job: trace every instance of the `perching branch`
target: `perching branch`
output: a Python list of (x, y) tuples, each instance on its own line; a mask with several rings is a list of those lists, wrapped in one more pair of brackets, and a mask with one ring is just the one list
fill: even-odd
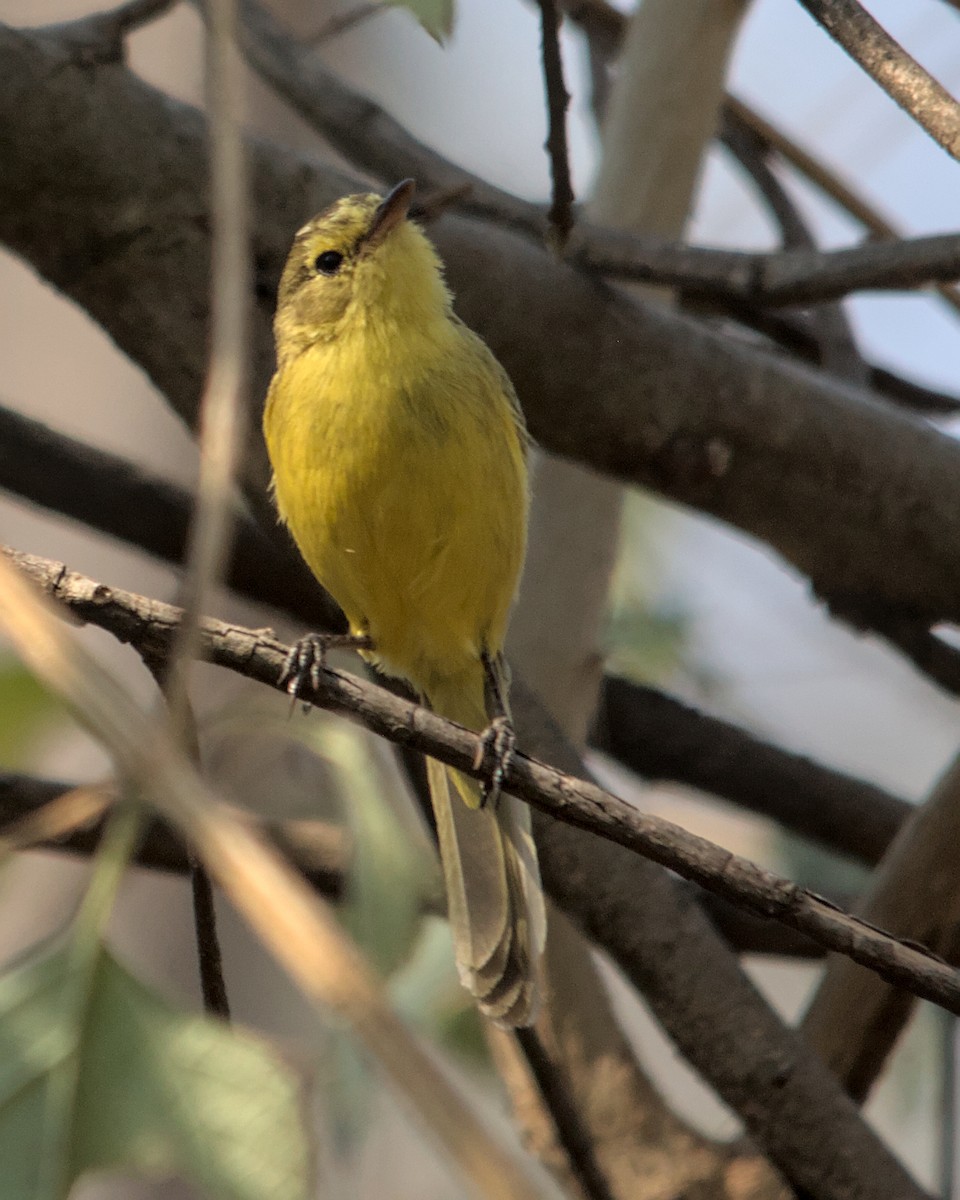
[(948, 92), (904, 50), (856, 0), (798, 0), (801, 4), (862, 69), (942, 147), (955, 159), (960, 159), (960, 106)]
[[(697, 788), (769, 818), (835, 852), (873, 863), (879, 860), (911, 806), (875, 786), (769, 744), (740, 728), (694, 709), (669, 695), (610, 675), (604, 682), (599, 716), (590, 743), (647, 779), (669, 780)], [(39, 423), (0, 407), (0, 488), (118, 538), (172, 565), (181, 564), (191, 497), (183, 489), (147, 473), (119, 457), (54, 432)], [(283, 611), (309, 628), (340, 632), (342, 615), (317, 586), (296, 555), (285, 556), (242, 513), (238, 518), (225, 581), (237, 594)]]
[[(748, 910), (782, 922), (879, 973), (885, 979), (960, 1014), (960, 975), (930, 954), (873, 929), (814, 894), (662, 819), (644, 814), (595, 785), (574, 778), (519, 753), (507, 767), (504, 788), (549, 815), (620, 844)], [(301, 697), (324, 708), (348, 716), (399, 745), (426, 753), (475, 777), (484, 777), (484, 748), (480, 736), (357, 677), (327, 669), (316, 692), (304, 686)], [(81, 621), (93, 623), (158, 658), (167, 653), (180, 622), (177, 608), (97, 583), (54, 562), (6, 550), (7, 556)], [(267, 633), (209, 620), (202, 623), (203, 654), (210, 661), (276, 688), (288, 649)]]
[(58, 620), (53, 608), (7, 559), (0, 557), (0, 622), (24, 662), (54, 691), (109, 750), (119, 774), (160, 813), (178, 827), (263, 943), (315, 1006), (333, 1012), (377, 1064), (478, 1193), (490, 1200), (531, 1200), (544, 1194), (527, 1167), (477, 1116), (472, 1105), (438, 1068), (391, 1006), (378, 975), (326, 906), (261, 838), (217, 800), (186, 758), (179, 754), (165, 726), (149, 720), (125, 687)]
[[(857, 1180), (858, 1194), (866, 1200), (886, 1200), (894, 1186), (899, 1197), (918, 1197), (922, 1194), (868, 1129), (827, 1072), (777, 1018), (737, 968), (694, 904), (680, 902), (674, 879), (648, 862), (628, 855), (610, 843), (582, 843), (576, 831), (554, 821), (539, 820), (537, 834), (546, 886), (561, 903), (574, 904), (577, 920), (644, 992), (654, 1011), (683, 1052), (744, 1119), (753, 1137), (792, 1182), (818, 1197), (842, 1199), (842, 1179)], [(419, 751), (441, 750), (445, 759), (471, 771), (477, 737), (356, 677), (327, 672), (319, 701), (362, 720), (377, 731)], [(178, 612), (171, 607), (102, 587), (57, 565), (20, 555), (15, 559), (54, 594), (72, 595), (73, 616), (108, 626), (122, 640), (140, 640), (158, 655), (169, 644)], [(205, 627), (209, 640), (205, 649), (209, 660), (241, 667), (246, 675), (274, 685), (285, 649), (266, 635), (211, 621)], [(622, 888), (626, 856), (630, 861), (632, 883), (644, 897), (645, 915), (623, 924)], [(511, 773), (511, 786), (524, 780), (541, 787), (540, 770), (556, 783), (564, 775), (538, 766), (520, 757)], [(577, 762), (554, 733), (546, 735), (558, 759)], [(657, 827), (670, 841), (675, 827), (638, 818), (647, 829)], [(515, 710), (525, 737), (525, 697), (517, 694)], [(693, 961), (710, 985), (704, 988), (691, 973)], [(575, 787), (604, 797), (601, 790), (574, 780)], [(750, 1039), (742, 1040), (743, 1021), (752, 1029)], [(702, 1038), (705, 1022), (715, 1036)], [(757, 879), (772, 878), (752, 867)], [(721, 851), (723, 862), (738, 863)]]
[[(742, 806), (834, 851), (873, 863), (885, 849), (910, 806), (876, 787), (766, 743), (738, 727), (700, 712), (662, 692), (613, 676), (605, 680), (600, 716), (590, 743), (648, 779), (677, 781)], [(0, 408), (0, 488), (83, 522), (176, 566), (182, 561), (191, 498), (188, 493), (118, 457), (52, 431), (22, 415)], [(315, 580), (302, 578), (298, 557), (281, 555), (251, 522), (240, 515), (225, 582), (238, 594), (281, 610), (302, 622), (304, 628), (339, 629), (340, 614), (318, 605)], [(732, 929), (730, 919), (711, 914), (735, 948), (760, 953), (809, 953), (812, 945), (743, 918)], [(171, 866), (171, 850), (154, 851), (154, 834), (145, 841), (146, 864), (185, 871), (183, 855)], [(80, 834), (74, 848), (88, 854), (96, 839)], [(334, 885), (324, 866), (320, 889), (328, 893)], [(0, 785), (0, 818), (5, 794)]]

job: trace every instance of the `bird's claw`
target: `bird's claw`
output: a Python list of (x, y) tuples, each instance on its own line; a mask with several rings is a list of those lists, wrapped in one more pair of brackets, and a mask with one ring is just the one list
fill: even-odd
[[(313, 691), (320, 691), (322, 673), (326, 668), (326, 655), (330, 650), (343, 648), (368, 649), (373, 645), (369, 637), (346, 634), (332, 634), (308, 633), (297, 641), (291, 648), (284, 662), (278, 684), (286, 689), (295, 705), (308, 682)], [(310, 704), (304, 700), (304, 711), (309, 710)]]
[(501, 715), (493, 718), (482, 732), (474, 763), (475, 770), (484, 769), (485, 776), (481, 781), (481, 790), (484, 806), (488, 804), (496, 805), (501, 793), (504, 781), (515, 753), (516, 737), (511, 721), (507, 716)]

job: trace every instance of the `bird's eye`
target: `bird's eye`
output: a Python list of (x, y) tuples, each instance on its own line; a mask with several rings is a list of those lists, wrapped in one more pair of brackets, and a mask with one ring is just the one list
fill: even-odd
[(327, 275), (335, 275), (343, 263), (344, 255), (337, 250), (328, 250), (320, 254), (315, 261), (315, 267), (318, 272)]

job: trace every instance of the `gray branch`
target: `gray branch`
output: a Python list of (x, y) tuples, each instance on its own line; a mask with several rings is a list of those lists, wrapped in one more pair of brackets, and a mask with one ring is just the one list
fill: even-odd
[(944, 87), (916, 62), (856, 0), (800, 0), (801, 4), (862, 69), (952, 157), (960, 160), (960, 106)]

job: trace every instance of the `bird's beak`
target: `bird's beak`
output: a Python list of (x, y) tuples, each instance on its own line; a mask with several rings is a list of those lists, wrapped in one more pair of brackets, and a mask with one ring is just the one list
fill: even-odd
[(391, 231), (399, 225), (407, 216), (416, 189), (415, 180), (405, 179), (394, 187), (376, 209), (369, 229), (363, 239), (364, 249), (369, 249), (381, 244)]

